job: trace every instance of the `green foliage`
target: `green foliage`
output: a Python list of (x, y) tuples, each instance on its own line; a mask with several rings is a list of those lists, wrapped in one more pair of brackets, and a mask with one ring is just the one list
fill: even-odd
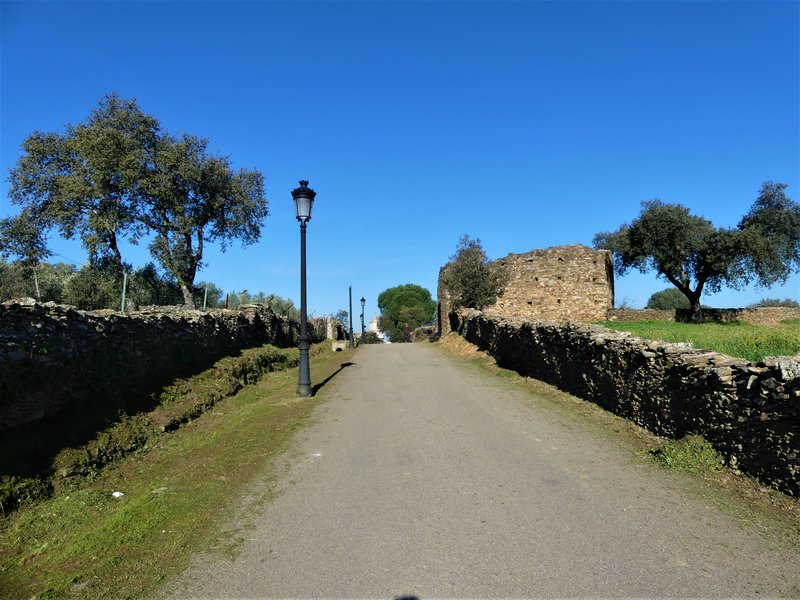
[(259, 171), (243, 169), (234, 172), (227, 157), (209, 155), (206, 140), (185, 134), (180, 137), (161, 135), (157, 141), (158, 148), (154, 157), (158, 167), (148, 172), (145, 187), (147, 193), (139, 212), (140, 221), (155, 235), (150, 245), (151, 253), (163, 268), (176, 278), (182, 290), (187, 307), (194, 308), (192, 289), (196, 274), (203, 264), (204, 245), (209, 242), (219, 242), (223, 251), (237, 238), (244, 245), (255, 243), (259, 239), (261, 225), (268, 212), (263, 187), (263, 176)]
[(725, 465), (721, 455), (703, 438), (697, 435), (689, 435), (679, 440), (670, 440), (660, 447), (648, 452), (659, 463), (673, 470), (689, 473), (698, 474), (709, 472), (720, 472)]
[[(294, 304), (292, 300), (280, 297), (273, 294), (268, 295), (260, 291), (255, 294), (250, 293), (246, 288), (240, 292), (232, 292), (228, 294), (229, 304), (229, 308), (234, 309), (246, 304), (259, 304), (269, 308), (277, 315), (287, 317), (290, 321), (299, 322), (300, 318), (299, 310)], [(224, 298), (221, 303), (224, 307)]]
[(800, 302), (789, 298), (783, 299), (764, 298), (758, 302), (750, 305), (749, 308), (779, 307), (794, 308), (800, 308)]
[(743, 264), (739, 267), (748, 279), (753, 279), (761, 286), (768, 287), (777, 282), (785, 282), (792, 270), (800, 270), (800, 204), (794, 202), (785, 195), (786, 184), (768, 181), (763, 184), (758, 197), (748, 213), (743, 218), (737, 226), (742, 233), (742, 245), (747, 250), (743, 254)]
[(662, 290), (651, 295), (646, 304), (647, 309), (665, 310), (680, 309), (686, 309), (690, 308), (690, 304), (687, 298), (677, 289), (673, 287)]
[(210, 282), (202, 281), (194, 285), (193, 292), (193, 296), (195, 303), (198, 307), (202, 307), (205, 299), (205, 305), (206, 309), (224, 307), (224, 302), (223, 297), (224, 293), (221, 288)]
[(148, 305), (164, 306), (180, 304), (182, 295), (180, 289), (172, 278), (159, 272), (155, 264), (151, 262), (133, 272), (128, 276), (127, 293), (127, 302), (136, 307)]
[(5, 260), (16, 255), (21, 265), (33, 268), (52, 253), (47, 249), (43, 229), (36, 224), (35, 217), (30, 210), (24, 210), (16, 217), (11, 217), (0, 220), (0, 254)]
[(406, 284), (387, 289), (378, 296), (378, 306), (381, 311), (379, 326), (381, 330), (387, 334), (391, 342), (399, 342), (404, 341), (404, 328), (408, 328), (409, 332), (421, 325), (431, 323), (434, 317), (436, 305), (427, 289), (415, 284)]
[(72, 276), (66, 283), (63, 290), (63, 302), (82, 310), (111, 309), (119, 310), (121, 301), (122, 283), (111, 260), (105, 260), (95, 268), (85, 265)]
[(641, 215), (630, 224), (625, 224), (615, 232), (597, 234), (594, 239), (595, 247), (611, 250), (614, 256), (615, 271), (622, 276), (632, 268), (644, 272), (652, 269), (675, 286), (688, 300), (692, 309), (700, 310), (699, 299), (705, 286), (715, 292), (720, 289), (736, 259), (737, 253), (733, 248), (733, 235), (729, 230), (717, 229), (706, 219), (690, 214), (688, 208), (675, 204), (664, 204), (659, 199), (643, 202)]
[(505, 286), (508, 278), (504, 269), (499, 264), (490, 264), (479, 239), (471, 240), (467, 234), (460, 238), (456, 248), (456, 253), (450, 257), (450, 261), (444, 268), (442, 275), (443, 286), (450, 295), (453, 308), (465, 307), (479, 309), (492, 305)]
[(335, 313), (332, 317), (333, 319), (337, 320), (345, 326), (345, 327), (349, 327), (349, 311), (341, 309)]
[(35, 272), (40, 292), (40, 301), (45, 302), (51, 301), (61, 303), (65, 302), (63, 295), (64, 287), (77, 270), (72, 266), (64, 263), (49, 264), (44, 262), (34, 267), (26, 267), (20, 261), (8, 263), (0, 258), (0, 302), (14, 298), (29, 297), (36, 297), (36, 288), (33, 276)]
[(142, 182), (149, 164), (147, 154), (158, 134), (159, 125), (154, 118), (143, 113), (134, 100), (123, 100), (115, 93), (103, 98), (87, 119), (77, 125), (68, 125), (64, 133), (33, 133), (23, 143), (23, 154), (10, 174), (11, 189), (9, 193), (11, 200), (29, 212), (40, 229), (56, 227), (63, 236), (69, 239), (79, 235), (92, 263), (108, 257), (119, 274), (123, 269), (118, 243), (121, 237), (132, 235), (134, 239), (141, 234), (141, 225), (136, 218), (138, 202), (143, 198)]
[(296, 308), (292, 300), (273, 295), (270, 295), (267, 303), (270, 308), (278, 315), (287, 317), (291, 321), (299, 323), (300, 319), (299, 309)]
[(606, 322), (602, 324), (611, 329), (628, 332), (641, 338), (672, 343), (690, 343), (696, 348), (708, 349), (732, 356), (756, 362), (767, 356), (793, 356), (800, 353), (800, 329), (797, 324), (783, 323), (776, 325), (754, 325), (742, 322), (724, 323), (682, 323), (659, 321), (647, 321), (643, 322)]
[(205, 243), (219, 242), (223, 250), (236, 238), (246, 245), (259, 239), (261, 224), (268, 213), (263, 188), (263, 176), (256, 170), (241, 169), (234, 172), (227, 158), (208, 154), (207, 141), (190, 135), (173, 136), (162, 132), (157, 119), (142, 112), (135, 100), (124, 100), (115, 93), (103, 98), (87, 119), (77, 125), (68, 125), (64, 133), (32, 133), (23, 143), (23, 153), (10, 174), (10, 201), (22, 207), (21, 217), (0, 222), (0, 245), (33, 265), (46, 255), (45, 234), (54, 227), (65, 239), (79, 236), (88, 252), (91, 268), (101, 264), (121, 277), (124, 266), (118, 242), (126, 238), (135, 243), (147, 234), (153, 236), (150, 248), (152, 255), (178, 284), (187, 307), (195, 307), (194, 278), (202, 265)]
[[(122, 277), (116, 274), (111, 259), (98, 260), (93, 266), (85, 265), (78, 270), (71, 265), (63, 263), (41, 263), (35, 267), (41, 294), (40, 300), (72, 305), (83, 310), (112, 309), (118, 311), (121, 305)], [(148, 305), (163, 306), (183, 304), (183, 293), (176, 280), (168, 274), (162, 273), (152, 261), (133, 271), (129, 265), (123, 265), (128, 274), (126, 294), (126, 310)], [(0, 302), (14, 298), (37, 297), (32, 275), (32, 268), (25, 267), (20, 261), (9, 263), (0, 257)], [(231, 293), (231, 309), (243, 304), (255, 303), (270, 307), (277, 314), (299, 323), (299, 312), (291, 300), (259, 292), (254, 295), (244, 290), (239, 294)], [(224, 292), (212, 282), (201, 281), (193, 286), (192, 293), (196, 306), (202, 307), (207, 288), (208, 294), (206, 305), (207, 309), (223, 307), (225, 302)]]
[(32, 280), (36, 298), (41, 300), (42, 294), (37, 269), (41, 261), (51, 254), (46, 246), (45, 233), (35, 222), (35, 216), (27, 209), (16, 217), (0, 219), (0, 256), (4, 261), (13, 256), (19, 257), (17, 262), (28, 277)]
[(615, 270), (621, 276), (633, 268), (643, 272), (652, 270), (675, 286), (688, 299), (696, 321), (701, 319), (700, 298), (705, 288), (716, 293), (723, 285), (738, 289), (754, 280), (765, 287), (784, 281), (793, 270), (800, 270), (800, 205), (790, 200), (783, 192), (787, 185), (765, 182), (752, 208), (735, 229), (717, 228), (704, 218), (690, 214), (686, 207), (654, 200), (643, 202), (640, 216), (630, 224), (624, 224), (617, 231), (598, 233), (594, 239), (594, 247), (612, 250)]
[(378, 333), (374, 331), (367, 331), (361, 339), (359, 343), (366, 344), (380, 344), (384, 342)]

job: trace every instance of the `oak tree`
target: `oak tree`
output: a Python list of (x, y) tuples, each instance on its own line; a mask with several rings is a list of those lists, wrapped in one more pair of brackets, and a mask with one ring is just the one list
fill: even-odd
[(242, 169), (234, 171), (227, 158), (208, 154), (206, 140), (187, 134), (178, 137), (161, 135), (145, 185), (146, 193), (139, 212), (141, 221), (153, 235), (150, 249), (153, 256), (163, 268), (177, 279), (187, 307), (194, 309), (192, 289), (197, 272), (202, 267), (205, 244), (218, 241), (224, 251), (236, 239), (244, 245), (255, 243), (259, 238), (262, 223), (268, 212), (263, 185), (263, 175), (255, 170)]
[(378, 307), (381, 312), (379, 320), (379, 328), (389, 336), (390, 341), (395, 342), (404, 341), (404, 330), (412, 330), (422, 325), (432, 323), (436, 308), (436, 302), (432, 299), (430, 291), (416, 284), (406, 284), (389, 288), (378, 295)]
[(56, 228), (62, 236), (68, 239), (79, 236), (88, 252), (91, 264), (108, 257), (115, 272), (121, 276), (123, 267), (119, 244), (122, 237), (130, 236), (134, 242), (144, 231), (137, 219), (137, 205), (143, 194), (142, 186), (148, 166), (148, 156), (159, 134), (158, 122), (139, 108), (135, 100), (124, 100), (114, 93), (104, 97), (84, 121), (76, 125), (67, 125), (65, 132), (33, 132), (22, 144), (23, 153), (10, 173), (10, 200), (25, 209), (40, 229)]
[(449, 293), (452, 307), (457, 308), (463, 307), (467, 308), (482, 309), (493, 304), (506, 285), (508, 277), (502, 266), (496, 263), (490, 263), (479, 239), (472, 240), (468, 235), (463, 235), (459, 240), (456, 248), (456, 252), (442, 270), (442, 283), (445, 289)]
[(718, 228), (705, 218), (690, 214), (689, 209), (679, 204), (668, 204), (657, 200), (643, 201), (641, 214), (629, 224), (623, 224), (617, 231), (598, 233), (594, 239), (594, 247), (610, 250), (613, 254), (615, 271), (622, 276), (632, 268), (644, 272), (652, 270), (675, 286), (688, 299), (693, 321), (702, 321), (700, 298), (706, 289), (717, 293), (724, 285), (738, 290), (752, 281), (765, 288), (786, 280), (792, 271), (800, 271), (800, 205), (788, 198), (783, 191), (787, 185), (765, 182), (754, 205), (735, 228)]

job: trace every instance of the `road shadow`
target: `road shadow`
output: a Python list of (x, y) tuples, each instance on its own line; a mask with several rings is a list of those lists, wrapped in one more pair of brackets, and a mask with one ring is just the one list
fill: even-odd
[(345, 362), (340, 365), (339, 369), (338, 369), (321, 382), (317, 384), (312, 387), (313, 393), (315, 394), (330, 381), (339, 373), (346, 368), (354, 365), (357, 363), (349, 362)]

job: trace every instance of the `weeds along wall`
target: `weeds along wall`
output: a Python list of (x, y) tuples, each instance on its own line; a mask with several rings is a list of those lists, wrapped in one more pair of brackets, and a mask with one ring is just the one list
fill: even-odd
[(597, 326), (571, 323), (531, 322), (516, 318), (484, 315), (477, 311), (465, 310), (449, 313), (451, 329), (494, 357), (500, 366), (546, 382), (583, 399), (591, 401), (660, 435), (676, 438), (689, 434), (701, 434), (725, 457), (727, 464), (795, 496), (800, 495), (800, 364), (788, 358), (769, 359), (755, 364), (716, 353), (693, 349), (687, 345), (647, 341)]
[[(78, 407), (84, 402), (103, 402), (105, 396), (122, 394), (137, 395), (156, 391), (176, 377), (185, 376), (211, 365), (215, 360), (243, 349), (269, 343), (279, 347), (293, 346), (298, 335), (298, 325), (258, 305), (245, 306), (239, 310), (189, 311), (166, 307), (152, 307), (130, 315), (106, 311), (86, 312), (52, 303), (40, 304), (30, 299), (8, 301), (0, 306), (0, 430), (28, 424), (66, 409)], [(314, 342), (325, 338), (325, 324), (311, 321), (311, 330)]]

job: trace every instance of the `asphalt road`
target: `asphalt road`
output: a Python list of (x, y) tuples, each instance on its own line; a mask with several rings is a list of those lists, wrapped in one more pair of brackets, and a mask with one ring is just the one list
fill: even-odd
[(246, 540), (234, 561), (212, 554), (198, 557), (169, 593), (173, 597), (577, 597), (763, 597), (800, 595), (800, 561), (797, 556), (740, 525), (727, 515), (682, 491), (675, 478), (634, 458), (591, 427), (506, 384), (455, 363), (426, 343), (361, 347), (353, 362), (319, 392), (327, 401), (315, 411), (315, 424), (301, 432), (285, 460), (277, 495), (243, 531)]

